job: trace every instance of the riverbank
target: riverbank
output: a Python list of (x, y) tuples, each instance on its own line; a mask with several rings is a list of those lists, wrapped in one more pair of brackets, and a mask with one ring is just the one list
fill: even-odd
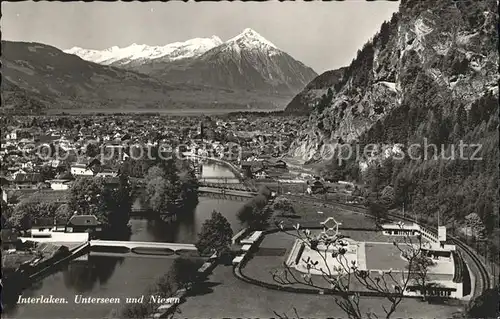
[[(110, 305), (104, 304), (95, 304), (91, 306), (74, 302), (74, 295), (83, 295), (89, 298), (118, 298), (123, 302), (117, 308), (124, 306), (127, 298), (141, 296), (144, 292), (145, 287), (152, 285), (158, 275), (167, 272), (173, 265), (174, 258), (123, 257), (102, 255), (84, 255), (88, 258), (79, 258), (58, 269), (55, 273), (49, 273), (24, 291), (22, 296), (46, 296), (50, 295), (64, 297), (68, 300), (68, 304), (54, 304), (49, 306), (41, 304), (21, 304), (12, 309), (7, 313), (2, 313), (2, 318), (74, 318), (78, 314), (85, 313), (85, 318), (105, 318), (110, 312)], [(169, 225), (157, 220), (148, 220), (147, 218), (135, 217), (130, 218), (131, 234), (126, 240), (142, 242), (162, 242), (194, 244), (205, 220), (210, 218), (212, 211), (216, 210), (226, 217), (234, 231), (238, 231), (241, 227), (236, 215), (236, 213), (245, 202), (200, 197), (199, 202), (194, 210), (193, 214), (174, 223)], [(207, 171), (215, 175), (233, 176), (229, 169), (219, 165), (212, 166)], [(198, 288), (204, 293), (211, 289), (210, 282), (205, 282)]]
[[(2, 256), (3, 268), (3, 287), (5, 288), (2, 293), (3, 300), (2, 301), (6, 308), (12, 307), (17, 301), (18, 296), (26, 289), (52, 272), (57, 271), (59, 267), (84, 254), (88, 251), (88, 243), (82, 243), (71, 248), (61, 244), (49, 243), (26, 242), (24, 243), (29, 250), (20, 252), (16, 255), (12, 254), (10, 255)], [(12, 260), (8, 266), (5, 262), (5, 257), (17, 258), (15, 268), (13, 268)], [(25, 260), (18, 264), (19, 259)]]
[(218, 264), (218, 259), (215, 254), (205, 261), (201, 258), (195, 259), (190, 259), (180, 258), (175, 260), (171, 269), (167, 273), (160, 277), (151, 285), (146, 289), (144, 294), (135, 298), (129, 298), (132, 302), (127, 304), (121, 311), (113, 309), (107, 318), (141, 318), (146, 317), (159, 318), (163, 318), (174, 313), (179, 305), (186, 301), (187, 296), (196, 295), (199, 291), (201, 285), (207, 279), (209, 275)]

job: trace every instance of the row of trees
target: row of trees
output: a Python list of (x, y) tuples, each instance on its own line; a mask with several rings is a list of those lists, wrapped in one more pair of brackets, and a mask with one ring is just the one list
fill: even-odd
[(105, 178), (82, 178), (75, 180), (68, 194), (67, 202), (49, 201), (45, 201), (32, 196), (20, 201), (15, 207), (9, 207), (2, 199), (2, 228), (14, 227), (22, 231), (30, 229), (33, 224), (52, 225), (55, 220), (58, 224), (66, 223), (73, 214), (84, 215), (95, 215), (102, 225), (104, 229), (118, 229), (123, 228), (128, 224), (132, 201), (132, 189), (129, 181), (126, 176), (120, 176), (117, 184), (109, 184)]
[(30, 229), (33, 224), (44, 223), (48, 223), (48, 225), (52, 225), (55, 220), (59, 222), (68, 220), (71, 216), (72, 212), (68, 204), (63, 204), (52, 202), (37, 202), (29, 200), (22, 201), (13, 208), (7, 206), (7, 205), (2, 199), (2, 228), (9, 228), (14, 227), (22, 231)]

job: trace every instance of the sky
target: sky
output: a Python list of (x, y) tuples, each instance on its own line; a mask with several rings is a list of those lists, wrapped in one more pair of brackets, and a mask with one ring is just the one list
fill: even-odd
[(37, 42), (52, 45), (63, 50), (76, 46), (84, 48), (101, 50), (114, 46), (124, 47), (132, 44), (163, 45), (198, 37), (218, 36), (224, 41), (237, 35), (247, 28), (251, 28), (296, 59), (311, 67), (318, 73), (348, 65), (355, 56), (357, 51), (378, 31), (383, 21), (390, 19), (391, 15), (398, 10), (399, 2), (348, 0), (340, 2), (325, 2), (321, 1), (307, 2), (209, 2), (205, 3), (195, 2), (91, 2), (1, 2), (2, 16), (0, 23), (3, 40)]

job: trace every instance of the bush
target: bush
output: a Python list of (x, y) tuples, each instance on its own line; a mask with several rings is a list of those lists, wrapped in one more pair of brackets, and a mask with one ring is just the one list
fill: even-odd
[(229, 249), (229, 247), (232, 241), (233, 232), (229, 223), (223, 215), (214, 210), (210, 219), (207, 219), (203, 224), (202, 229), (198, 237), (198, 241), (196, 244), (197, 249), (201, 255), (205, 255), (212, 254), (214, 250), (221, 253)]
[(374, 201), (372, 201), (368, 203), (369, 212), (375, 219), (377, 223), (380, 223), (387, 219), (387, 215), (388, 213), (386, 207), (378, 202)]
[(274, 201), (273, 205), (273, 209), (277, 212), (279, 212), (279, 216), (291, 216), (289, 215), (295, 216), (296, 212), (293, 206), (288, 199), (284, 198), (279, 198)]
[(264, 194), (259, 194), (243, 205), (241, 209), (238, 211), (237, 216), (240, 222), (251, 230), (261, 230), (265, 229), (268, 225), (269, 220), (272, 214), (272, 210), (268, 207), (266, 207), (268, 200)]
[(259, 188), (258, 193), (259, 195), (263, 195), (265, 197), (266, 203), (271, 196), (272, 192), (268, 187), (264, 185)]

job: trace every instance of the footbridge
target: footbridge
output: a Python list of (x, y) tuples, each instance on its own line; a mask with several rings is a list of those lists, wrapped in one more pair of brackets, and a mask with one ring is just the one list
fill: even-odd
[(192, 244), (174, 243), (152, 242), (122, 241), (102, 240), (89, 240), (90, 251), (90, 255), (99, 255), (125, 257), (131, 256), (132, 257), (148, 257), (175, 258), (180, 256), (189, 257), (199, 257), (197, 248)]
[(211, 197), (223, 199), (229, 199), (246, 201), (247, 200), (254, 197), (258, 193), (240, 190), (236, 190), (223, 188), (211, 187), (199, 187), (198, 192), (199, 190), (200, 196)]
[(254, 183), (248, 182), (237, 182), (239, 181), (234, 182), (228, 181), (224, 178), (215, 178), (200, 178), (198, 184), (202, 187), (208, 187), (224, 189), (244, 191), (253, 192), (257, 192), (257, 188)]

